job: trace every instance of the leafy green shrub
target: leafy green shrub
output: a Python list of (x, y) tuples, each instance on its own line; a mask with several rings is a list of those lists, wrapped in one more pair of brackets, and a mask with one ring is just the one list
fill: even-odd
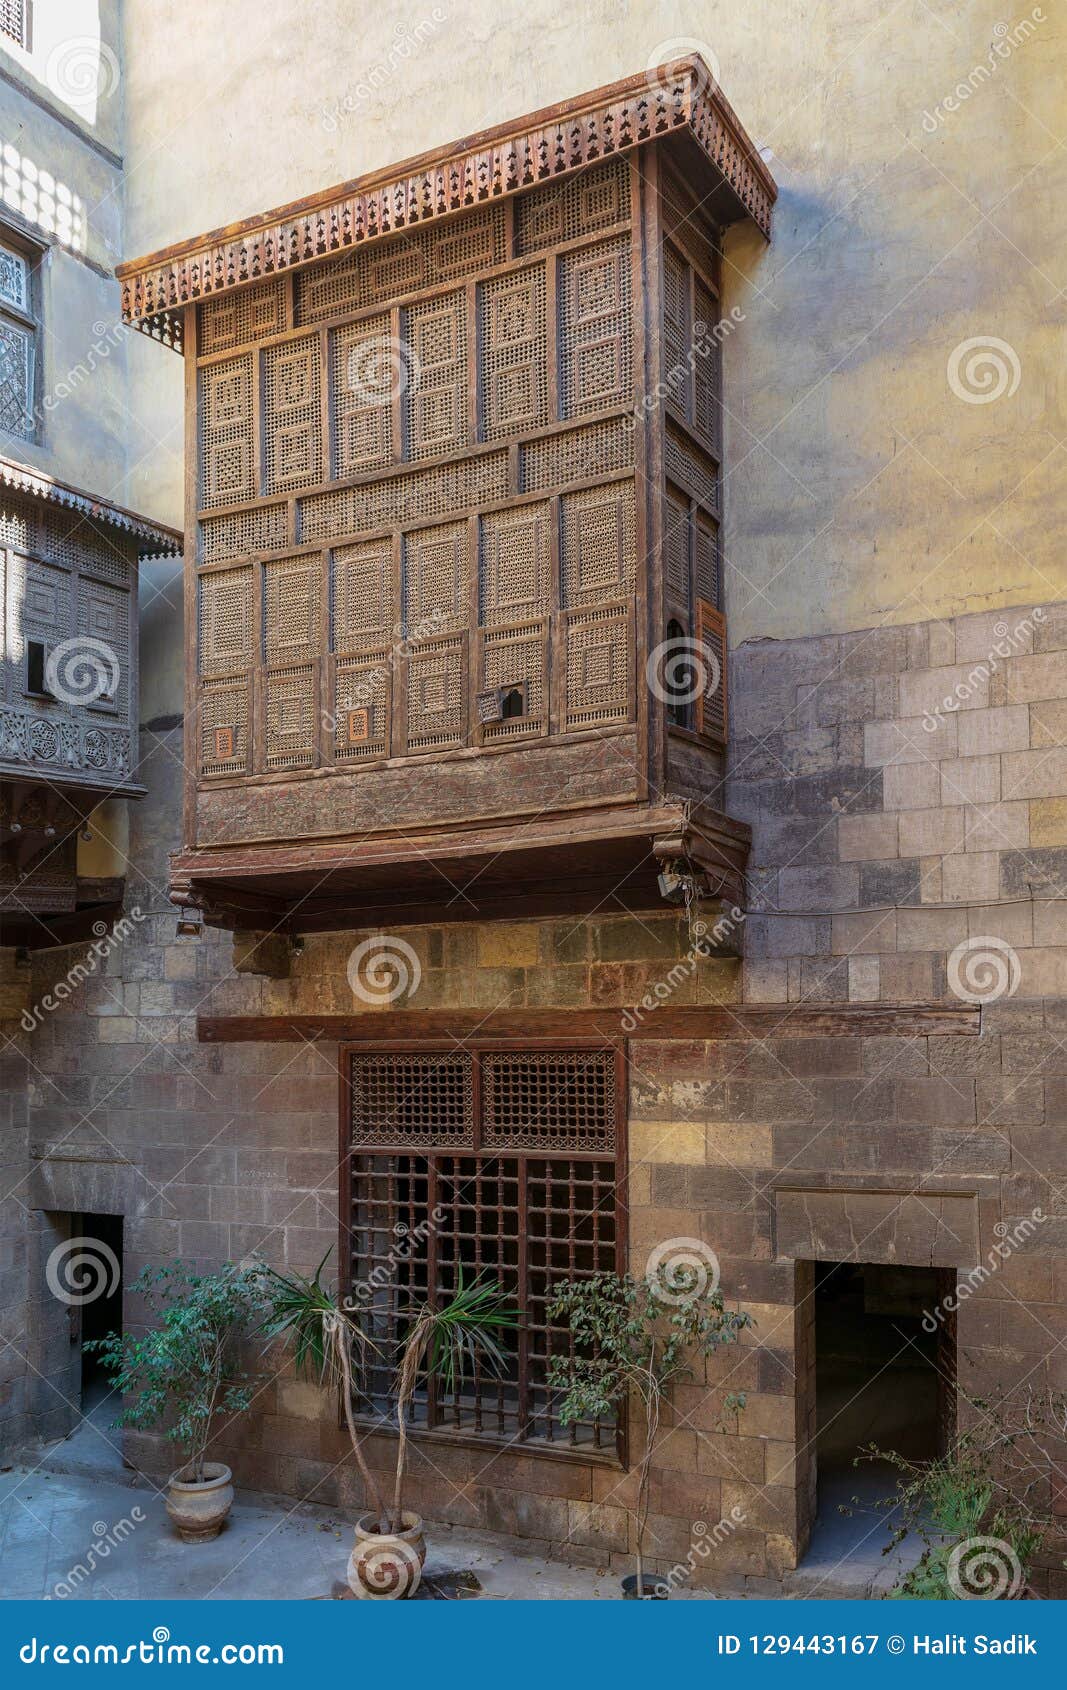
[(261, 1269), (227, 1265), (213, 1274), (192, 1274), (179, 1263), (169, 1267), (145, 1270), (132, 1289), (143, 1294), (160, 1321), (143, 1336), (113, 1333), (102, 1339), (88, 1341), (83, 1348), (99, 1353), (113, 1389), (130, 1399), (112, 1424), (146, 1431), (164, 1424), (166, 1438), (177, 1446), (183, 1457), (179, 1472), (197, 1482), (203, 1481), (206, 1450), (219, 1420), (248, 1410), (255, 1379), (238, 1367), (238, 1343), (262, 1304)]

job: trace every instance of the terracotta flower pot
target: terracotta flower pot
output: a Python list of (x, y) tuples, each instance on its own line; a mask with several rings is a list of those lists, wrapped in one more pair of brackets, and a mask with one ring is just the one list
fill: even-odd
[(191, 1543), (208, 1541), (218, 1535), (233, 1503), (232, 1469), (222, 1463), (204, 1463), (204, 1479), (198, 1482), (190, 1477), (191, 1467), (186, 1467), (171, 1475), (166, 1503), (166, 1510), (181, 1539)]
[(411, 1598), (420, 1584), (426, 1552), (421, 1517), (412, 1513), (403, 1513), (403, 1530), (398, 1533), (382, 1533), (377, 1528), (377, 1516), (369, 1514), (360, 1518), (355, 1527), (355, 1543), (348, 1562), (348, 1583), (355, 1596), (362, 1599), (391, 1600)]

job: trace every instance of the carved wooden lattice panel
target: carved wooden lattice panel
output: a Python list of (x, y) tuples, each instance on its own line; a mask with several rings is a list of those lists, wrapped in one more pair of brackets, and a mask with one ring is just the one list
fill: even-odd
[(224, 680), (207, 679), (200, 685), (199, 716), (201, 751), (201, 771), (206, 776), (242, 775), (249, 772), (251, 765), (250, 696), (248, 680), (240, 678), (228, 678)]
[(543, 264), (517, 274), (500, 277), (486, 283), (479, 289), (479, 327), (481, 422), (482, 438), (493, 439), (529, 431), (548, 422), (546, 311), (546, 284)]
[(9, 599), (9, 623), (21, 647), (30, 639), (43, 642), (50, 646), (66, 640), (72, 631), (71, 579), (69, 573), (41, 561), (12, 556), (10, 560)]
[(50, 560), (77, 567), (83, 576), (88, 573), (126, 588), (132, 585), (133, 570), (122, 543), (114, 532), (98, 526), (75, 514), (61, 511), (46, 511), (39, 542), (42, 555)]
[(398, 619), (393, 582), (393, 550), (390, 540), (384, 539), (364, 542), (334, 551), (332, 563), (332, 646), (337, 653), (354, 652), (381, 645), (393, 638)]
[(628, 418), (614, 418), (557, 434), (520, 446), (520, 484), (524, 492), (541, 491), (574, 483), (596, 479), (605, 474), (632, 468), (634, 463), (633, 429)]
[(566, 613), (565, 728), (576, 730), (627, 720), (632, 713), (633, 664), (630, 610), (627, 606), (607, 606), (600, 608)]
[(615, 1052), (583, 1051), (486, 1052), (482, 1057), (482, 1144), (484, 1148), (614, 1152), (616, 1145), (617, 1096)]
[(500, 206), (456, 217), (440, 228), (410, 231), (368, 247), (311, 266), (297, 276), (297, 323), (303, 324), (323, 321), (488, 269), (506, 259), (504, 214)]
[(265, 492), (276, 493), (314, 485), (323, 481), (321, 403), (321, 362), (318, 336), (271, 346), (263, 354), (263, 391), (265, 442)]
[(507, 454), (503, 449), (455, 464), (446, 464), (366, 483), (357, 488), (343, 488), (313, 495), (301, 500), (301, 536), (303, 540), (334, 540), (376, 529), (398, 526), (505, 499), (508, 491)]
[(388, 313), (369, 320), (331, 331), (331, 405), (335, 445), (334, 475), (347, 476), (390, 464), (393, 457), (392, 395), (397, 379), (407, 380), (407, 366), (397, 355)]
[(408, 657), (407, 720), (407, 746), (409, 750), (445, 749), (465, 744), (468, 733), (467, 673), (467, 637), (465, 633), (413, 646)]
[(480, 618), (484, 624), (499, 624), (546, 613), (552, 606), (552, 571), (551, 510), (546, 501), (488, 514), (480, 520), (479, 579)]
[(516, 204), (516, 242), (519, 253), (532, 252), (591, 234), (630, 219), (630, 182), (628, 166), (622, 160), (591, 168), (555, 186), (544, 187), (522, 196)]
[(571, 417), (633, 400), (632, 351), (633, 327), (630, 242), (624, 238), (565, 253), (560, 266), (560, 379), (563, 416)]
[(665, 433), (665, 465), (668, 478), (687, 491), (710, 512), (717, 513), (719, 508), (718, 489), (718, 467), (715, 461), (698, 447), (682, 430), (668, 422)]
[(621, 598), (634, 588), (636, 576), (636, 525), (633, 482), (617, 482), (607, 486), (587, 489), (564, 495), (560, 502), (562, 533), (561, 548), (563, 599), (566, 605), (574, 606)]
[(474, 1146), (473, 1083), (473, 1056), (463, 1053), (353, 1053), (350, 1058), (352, 1146), (429, 1147)]
[(416, 531), (403, 538), (403, 583), (405, 628), (409, 638), (420, 639), (455, 628), (466, 627), (469, 621), (470, 585), (467, 523), (458, 522)]
[(252, 571), (248, 568), (223, 570), (201, 574), (199, 581), (199, 668), (203, 675), (232, 673), (249, 669), (252, 661)]
[(283, 549), (291, 543), (286, 505), (282, 504), (205, 519), (200, 526), (202, 558), (205, 563), (226, 561), (232, 558)]
[(486, 629), (481, 636), (481, 666), (479, 678), (479, 696), (491, 695), (498, 699), (517, 692), (522, 705), (522, 713), (484, 722), (481, 728), (483, 743), (542, 736), (547, 732), (547, 621), (542, 620), (517, 626)]
[(410, 376), (404, 392), (405, 438), (407, 453), (412, 459), (456, 453), (469, 441), (466, 294), (460, 291), (410, 307), (404, 314), (405, 336), (410, 358)]
[(209, 355), (247, 344), (283, 332), (286, 326), (284, 282), (277, 279), (239, 290), (205, 302), (199, 310), (199, 350), (201, 355)]
[(263, 639), (265, 660), (271, 666), (291, 663), (317, 655), (320, 647), (320, 587), (322, 579), (322, 559), (316, 555), (310, 558), (294, 559), (266, 563), (263, 567)]
[(389, 750), (392, 667), (393, 655), (390, 650), (383, 649), (358, 658), (341, 658), (336, 662), (334, 708), (334, 755), (338, 762), (348, 763), (386, 754)]
[(206, 508), (240, 503), (254, 498), (258, 490), (256, 484), (252, 405), (253, 375), (252, 354), (245, 355), (202, 368), (200, 375), (201, 395), (201, 505)]
[(95, 643), (97, 651), (103, 646), (106, 672), (100, 680), (114, 682), (112, 690), (102, 693), (94, 702), (96, 707), (111, 706), (123, 718), (129, 713), (131, 664), (130, 629), (130, 596), (128, 591), (110, 584), (84, 578), (79, 581), (77, 608), (77, 624), (79, 632)]
[(268, 769), (310, 766), (316, 761), (316, 735), (318, 714), (318, 692), (317, 671), (312, 664), (304, 664), (266, 672), (265, 678), (265, 765)]

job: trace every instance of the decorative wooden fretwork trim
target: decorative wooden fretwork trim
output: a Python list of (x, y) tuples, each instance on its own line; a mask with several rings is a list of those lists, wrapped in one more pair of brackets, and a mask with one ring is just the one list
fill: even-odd
[(182, 537), (179, 532), (148, 520), (123, 508), (80, 491), (15, 461), (0, 457), (0, 485), (15, 492), (28, 495), (49, 504), (74, 510), (85, 516), (131, 534), (150, 543), (154, 549), (153, 555), (173, 556), (182, 549)]
[(179, 311), (189, 303), (310, 262), (323, 256), (572, 174), (597, 161), (680, 132), (689, 132), (724, 181), (739, 217), (750, 216), (768, 238), (776, 188), (771, 175), (703, 61), (698, 56), (669, 68), (643, 73), (392, 167), (118, 266), (124, 319), (180, 350)]

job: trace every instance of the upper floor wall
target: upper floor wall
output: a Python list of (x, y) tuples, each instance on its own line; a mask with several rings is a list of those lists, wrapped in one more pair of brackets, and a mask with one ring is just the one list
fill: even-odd
[[(415, 12), (401, 34), (389, 13), (362, 12), (354, 45), (349, 4), (333, 0), (304, 9), (296, 35), (289, 6), (203, 0), (194, 31), (182, 11), (129, 0), (126, 94), (131, 165), (129, 251), (144, 251), (240, 216), (593, 86), (698, 45), (768, 157), (781, 191), (774, 249), (740, 228), (726, 239), (722, 306), (745, 312), (744, 332), (726, 343), (726, 596), (733, 640), (811, 634), (1046, 599), (1064, 586), (1056, 535), (1063, 522), (1063, 479), (1052, 441), (1067, 434), (1067, 394), (1039, 372), (1058, 366), (1066, 267), (1051, 209), (1061, 202), (1067, 161), (1056, 148), (1067, 41), (1063, 14), (1049, 4), (1007, 14), (991, 0), (971, 0), (937, 16), (917, 0), (892, 9), (864, 0), (843, 6), (725, 0), (711, 11), (658, 0), (533, 12), (467, 0)], [(176, 118), (167, 90), (196, 82), (198, 107), (178, 149), (167, 143)], [(967, 342), (990, 346), (992, 386), (969, 392)], [(139, 402), (159, 416), (159, 388), (150, 370)], [(211, 70), (204, 72), (203, 38), (212, 41)], [(218, 136), (225, 136), (225, 170), (217, 167)]]
[(123, 246), (122, 85), (119, 9), (114, 0), (65, 0), (62, 6), (28, 4), (5, 6), (0, 42), (0, 131), (2, 150), (0, 200), (0, 454), (117, 503), (129, 503), (128, 464), (143, 452), (146, 441), (131, 425), (127, 400), (127, 333), (120, 321), (113, 270)]

